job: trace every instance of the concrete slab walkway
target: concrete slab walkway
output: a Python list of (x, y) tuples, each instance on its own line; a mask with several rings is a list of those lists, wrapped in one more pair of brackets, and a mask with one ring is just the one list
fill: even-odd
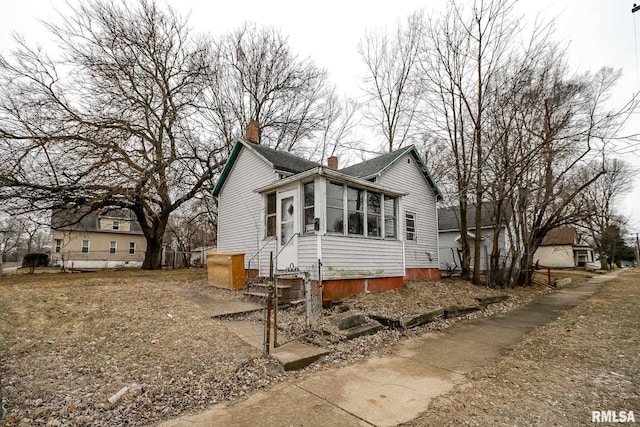
[(182, 417), (160, 424), (165, 427), (174, 426), (363, 426), (392, 426), (411, 420), (427, 409), (432, 399), (449, 391), (458, 383), (463, 382), (465, 374), (488, 364), (507, 349), (515, 345), (526, 333), (559, 317), (562, 313), (586, 300), (606, 282), (616, 276), (617, 272), (594, 277), (585, 283), (561, 290), (541, 298), (535, 302), (505, 315), (469, 322), (462, 322), (445, 331), (428, 334), (399, 343), (390, 354), (346, 367), (316, 373), (281, 384), (265, 392), (255, 394), (246, 401), (217, 405), (198, 415)]

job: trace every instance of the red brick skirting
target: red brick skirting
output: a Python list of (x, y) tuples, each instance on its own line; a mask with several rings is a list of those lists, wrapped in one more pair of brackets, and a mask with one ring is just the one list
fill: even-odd
[(366, 292), (364, 291), (375, 292), (380, 292), (393, 289), (401, 288), (404, 281), (402, 277), (388, 277), (386, 278), (367, 278), (355, 279), (333, 280), (326, 280), (321, 283), (323, 284), (322, 297), (323, 301), (332, 301), (349, 296)]
[(440, 279), (440, 270), (437, 268), (407, 268), (405, 271), (405, 275), (404, 280), (436, 280)]

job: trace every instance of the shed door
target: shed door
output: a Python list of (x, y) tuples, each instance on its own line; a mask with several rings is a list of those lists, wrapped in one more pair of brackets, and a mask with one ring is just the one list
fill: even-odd
[(297, 245), (299, 225), (298, 223), (300, 215), (298, 211), (297, 190), (289, 190), (278, 194), (278, 228), (279, 232), (278, 239), (278, 248), (279, 254), (277, 260), (277, 270), (287, 269), (291, 266), (297, 266), (298, 261), (297, 256)]

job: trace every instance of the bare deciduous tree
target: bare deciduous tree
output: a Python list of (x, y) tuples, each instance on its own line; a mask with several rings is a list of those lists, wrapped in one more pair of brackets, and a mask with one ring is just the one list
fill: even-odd
[(418, 134), (420, 100), (417, 84), (418, 80), (417, 73), (418, 56), (423, 40), (423, 15), (416, 11), (404, 24), (399, 22), (396, 27), (394, 33), (390, 35), (383, 31), (369, 31), (359, 45), (358, 50), (367, 70), (364, 79), (364, 89), (367, 99), (365, 117), (378, 133), (383, 136), (389, 152), (399, 148)]
[(136, 4), (117, 3), (95, 0), (70, 9), (69, 14), (61, 15), (59, 23), (46, 25), (57, 41), (61, 54), (54, 58), (22, 42), (12, 56), (0, 59), (1, 99), (0, 151), (7, 167), (2, 179), (3, 192), (26, 202), (34, 209), (82, 205), (96, 209), (107, 206), (130, 208), (136, 214), (147, 242), (143, 269), (161, 268), (162, 240), (170, 214), (201, 191), (218, 167), (218, 147), (204, 140), (198, 120), (206, 78), (211, 72), (208, 46), (191, 35), (184, 20), (171, 9), (161, 9), (155, 2), (140, 0)]
[[(487, 2), (475, 2), (468, 11), (452, 1), (443, 16), (430, 18), (425, 28), (425, 41), (420, 63), (428, 114), (428, 131), (438, 139), (448, 141), (455, 165), (454, 174), (455, 201), (459, 207), (462, 254), (462, 277), (469, 278), (471, 268), (471, 253), (467, 213), (469, 202), (473, 201), (475, 205), (475, 231), (480, 234), (485, 187), (482, 176), (485, 156), (489, 150), (485, 146), (485, 136), (489, 129), (486, 122), (485, 113), (493, 101), (491, 92), (499, 83), (512, 59), (516, 44), (511, 42), (519, 30), (519, 22), (512, 17), (513, 0), (494, 0)], [(481, 241), (479, 237), (474, 239), (473, 276), (474, 283), (480, 283), (480, 267)]]
[(313, 147), (299, 145), (313, 139), (315, 133), (320, 130), (327, 117), (325, 102), (331, 93), (328, 87), (326, 71), (316, 66), (310, 58), (301, 59), (292, 50), (286, 37), (273, 28), (259, 27), (254, 24), (246, 24), (239, 29), (223, 36), (219, 42), (213, 60), (217, 72), (210, 77), (207, 99), (211, 129), (215, 138), (224, 142), (229, 150), (234, 138), (242, 134), (249, 120), (254, 119), (260, 123), (260, 143), (286, 151), (304, 151)]
[(613, 260), (617, 248), (615, 246), (620, 238), (619, 234), (626, 224), (626, 219), (619, 214), (617, 203), (619, 202), (621, 197), (629, 193), (632, 188), (632, 179), (636, 174), (630, 165), (618, 159), (613, 159), (603, 162), (595, 162), (584, 167), (587, 175), (589, 169), (604, 170), (604, 174), (577, 197), (575, 203), (579, 205), (587, 206), (590, 212), (580, 224), (586, 233), (594, 249), (600, 256), (601, 268), (608, 269), (607, 259)]

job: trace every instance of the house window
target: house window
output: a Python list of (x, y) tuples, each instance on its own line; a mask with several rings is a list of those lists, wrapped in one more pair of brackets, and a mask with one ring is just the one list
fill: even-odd
[(120, 230), (120, 221), (114, 220), (112, 224), (112, 229), (115, 230)]
[(384, 222), (385, 238), (396, 238), (396, 198), (384, 195)]
[(116, 241), (112, 241), (110, 242), (109, 253), (111, 254), (115, 254), (116, 252), (117, 247), (117, 243)]
[(61, 252), (62, 240), (63, 239), (55, 239), (55, 251), (56, 253), (60, 253)]
[(381, 237), (382, 230), (381, 217), (382, 212), (381, 199), (381, 194), (372, 192), (367, 192), (367, 236), (372, 237)]
[(416, 231), (415, 220), (416, 216), (415, 213), (409, 212), (405, 212), (405, 237), (407, 241), (416, 241)]
[(129, 245), (129, 254), (135, 254), (135, 242), (130, 242)]
[(314, 232), (315, 228), (314, 229), (315, 207), (314, 208), (315, 201), (314, 186), (314, 182), (309, 182), (304, 184), (303, 188), (304, 198), (304, 230), (305, 234), (310, 234)]
[(363, 235), (364, 233), (364, 191), (359, 189), (348, 187), (347, 190), (347, 200), (348, 222), (348, 234)]
[(82, 243), (81, 252), (84, 253), (88, 253), (89, 251), (89, 240), (83, 240)]
[(326, 191), (327, 197), (326, 203), (327, 205), (327, 232), (336, 233), (344, 233), (344, 185), (328, 182)]
[(265, 225), (266, 237), (276, 236), (276, 192), (267, 194), (266, 199), (266, 221)]

